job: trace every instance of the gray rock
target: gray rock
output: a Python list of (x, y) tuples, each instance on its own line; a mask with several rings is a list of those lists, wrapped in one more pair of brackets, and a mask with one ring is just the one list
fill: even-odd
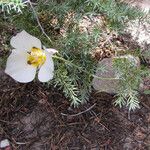
[[(103, 59), (103, 60), (99, 62), (98, 67), (102, 65), (105, 66), (105, 70), (107, 71), (103, 72), (102, 72), (98, 70), (97, 69), (96, 74), (95, 76), (97, 77), (94, 77), (92, 84), (95, 90), (96, 90), (100, 92), (106, 92), (111, 94), (116, 93), (117, 93), (117, 92), (119, 88), (119, 77), (114, 68), (113, 67), (113, 58), (107, 58)], [(132, 63), (136, 66), (139, 66), (140, 65), (140, 61), (138, 57), (135, 57), (131, 55), (124, 55), (126, 56), (116, 57), (114, 58), (126, 58)], [(109, 78), (110, 79), (99, 79), (101, 78)], [(99, 77), (100, 77), (100, 78), (96, 78)]]
[[(99, 79), (95, 77), (93, 80), (93, 86), (95, 90), (102, 92), (112, 93), (116, 93), (118, 88), (119, 80), (117, 79), (111, 80)], [(112, 58), (107, 58), (103, 59), (103, 60), (99, 62), (98, 67), (102, 65), (105, 66), (106, 71), (104, 72), (102, 72), (98, 70), (97, 69), (96, 76), (104, 78), (115, 78), (116, 76), (115, 77), (115, 72), (112, 65), (113, 65), (112, 62)]]

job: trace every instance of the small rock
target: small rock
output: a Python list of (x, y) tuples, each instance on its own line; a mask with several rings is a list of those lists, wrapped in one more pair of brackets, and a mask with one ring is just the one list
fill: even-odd
[[(116, 73), (115, 69), (113, 67), (113, 58), (106, 58), (101, 61), (100, 61), (98, 66), (105, 66), (105, 70), (107, 71), (103, 72), (102, 72), (98, 70), (97, 69), (96, 76), (97, 76), (101, 78), (115, 78), (110, 80), (108, 79), (99, 79), (95, 77), (93, 80), (93, 85), (94, 89), (100, 92), (106, 92), (112, 94), (117, 93), (117, 92), (119, 88), (119, 77)], [(140, 61), (138, 57), (135, 57), (131, 55), (124, 55), (126, 56), (114, 57), (117, 58), (124, 58), (122, 59), (126, 58), (132, 63), (136, 66), (139, 66), (140, 65)]]
[[(119, 80), (106, 80), (95, 78), (93, 80), (93, 85), (94, 89), (99, 91), (102, 92), (112, 93), (116, 93), (119, 82)], [(106, 71), (105, 72), (101, 72), (98, 70), (97, 69), (96, 76), (104, 78), (115, 78), (115, 73), (113, 68), (112, 59), (113, 58), (106, 58), (104, 59), (101, 61), (100, 61), (98, 66), (102, 66), (101, 65), (105, 66)]]
[(10, 146), (10, 144), (8, 140), (9, 139), (4, 139), (6, 140), (2, 140), (0, 143), (0, 148), (4, 148)]

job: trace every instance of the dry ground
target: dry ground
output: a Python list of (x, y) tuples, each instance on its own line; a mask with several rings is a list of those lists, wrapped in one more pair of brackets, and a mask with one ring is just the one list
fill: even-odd
[(150, 150), (150, 96), (141, 95), (141, 108), (129, 114), (126, 108), (120, 109), (112, 105), (114, 98), (113, 96), (103, 93), (92, 93), (91, 97), (88, 103), (75, 109), (70, 107), (67, 99), (57, 89), (49, 88), (39, 83), (21, 84), (16, 83), (10, 78), (4, 74), (1, 69), (0, 76), (0, 140), (7, 138), (10, 140), (13, 150)]

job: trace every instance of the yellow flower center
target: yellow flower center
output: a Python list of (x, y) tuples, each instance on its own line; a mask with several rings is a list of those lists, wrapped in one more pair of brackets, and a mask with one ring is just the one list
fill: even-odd
[(45, 63), (46, 59), (46, 55), (43, 51), (43, 50), (40, 49), (35, 47), (32, 47), (31, 52), (30, 51), (27, 59), (27, 63), (35, 67), (39, 67)]

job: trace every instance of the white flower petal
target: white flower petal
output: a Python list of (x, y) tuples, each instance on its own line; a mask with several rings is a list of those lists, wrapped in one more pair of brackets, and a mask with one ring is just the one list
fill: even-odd
[(46, 55), (46, 61), (45, 62), (41, 67), (38, 74), (38, 79), (42, 82), (47, 82), (53, 78), (54, 64), (52, 58), (52, 56), (49, 52), (45, 51)]
[(15, 36), (12, 37), (10, 41), (10, 44), (15, 48), (19, 50), (26, 51), (30, 51), (32, 47), (36, 47), (41, 49), (41, 41), (35, 37), (29, 34), (24, 30), (23, 31), (19, 33)]
[(32, 65), (27, 64), (27, 53), (22, 51), (21, 52), (18, 50), (13, 50), (9, 57), (8, 57), (6, 66), (5, 73), (9, 75), (14, 79), (19, 82), (23, 83), (27, 83), (32, 81), (35, 77), (36, 71), (36, 67), (30, 66)]
[(52, 55), (58, 52), (57, 50), (51, 48), (47, 49), (44, 49)]

